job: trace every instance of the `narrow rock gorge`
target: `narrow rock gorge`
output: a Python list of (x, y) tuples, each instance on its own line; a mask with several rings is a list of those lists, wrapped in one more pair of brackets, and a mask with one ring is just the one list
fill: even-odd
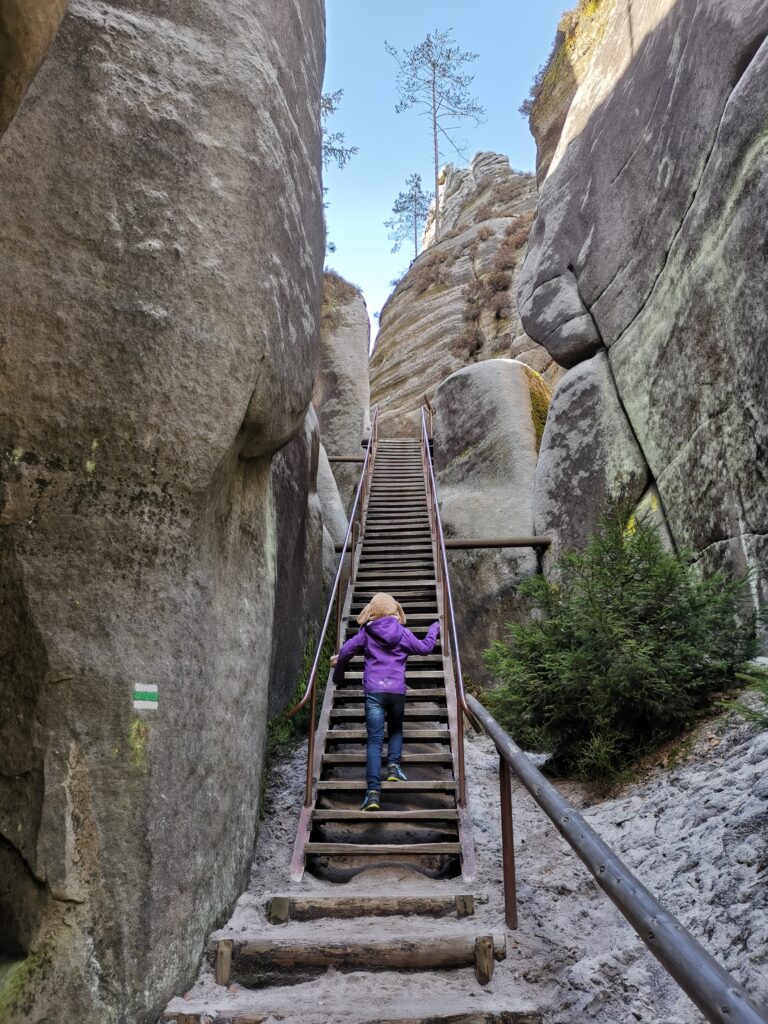
[[(688, 553), (700, 574), (748, 575), (748, 613), (768, 602), (768, 7), (765, 0), (581, 0), (563, 18), (525, 107), (537, 147), (535, 174), (514, 170), (504, 154), (486, 151), (439, 173), (440, 235), (428, 218), (422, 248), (383, 305), (374, 351), (363, 290), (324, 264), (325, 5), (323, 1), (44, 0), (0, 2), (0, 1024), (254, 1024), (279, 1020), (387, 1024), (632, 1021), (696, 1024), (702, 1017), (600, 891), (518, 780), (513, 783), (521, 930), (505, 930), (498, 751), (487, 736), (467, 735), (467, 780), (458, 767), (463, 734), (424, 475), (431, 446), (420, 448), (422, 406), (428, 408), (434, 466), (465, 680), (476, 695), (492, 685), (484, 652), (515, 623), (532, 619), (518, 586), (536, 572), (559, 584), (557, 557), (584, 549), (607, 508), (618, 504), (652, 518), (666, 549)], [(756, 997), (765, 999), (766, 731), (715, 706), (609, 792), (569, 779), (562, 787), (637, 874)], [(271, 735), (311, 676), (323, 622), (377, 405), (382, 443), (366, 553), (362, 542), (337, 635), (351, 637), (374, 590), (391, 586), (419, 638), (439, 615), (443, 636), (412, 668), (401, 793), (384, 760), (379, 822), (358, 811), (368, 762), (362, 660), (321, 712), (307, 789), (304, 745), (276, 761)], [(396, 969), (290, 971), (270, 990), (221, 975), (218, 943), (246, 931), (288, 947), (301, 922), (272, 921), (271, 901), (288, 891), (323, 900), (448, 898), (452, 915), (476, 896), (477, 918), (456, 926), (472, 957), (420, 973), (401, 957), (441, 939), (444, 923), (404, 915), (314, 922), (322, 937), (364, 952), (374, 931), (392, 939)], [(297, 835), (335, 870), (294, 876)], [(504, 959), (494, 953), (496, 929), (504, 930)], [(483, 976), (478, 939), (492, 962)]]

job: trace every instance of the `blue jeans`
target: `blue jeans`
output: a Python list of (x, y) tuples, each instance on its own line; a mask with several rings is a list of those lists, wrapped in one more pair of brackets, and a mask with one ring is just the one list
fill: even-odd
[(400, 764), (403, 744), (403, 722), (405, 706), (405, 695), (387, 692), (379, 692), (365, 694), (365, 714), (367, 733), (367, 781), (368, 789), (381, 790), (381, 758), (383, 745), (385, 721), (388, 727), (388, 754), (387, 763)]

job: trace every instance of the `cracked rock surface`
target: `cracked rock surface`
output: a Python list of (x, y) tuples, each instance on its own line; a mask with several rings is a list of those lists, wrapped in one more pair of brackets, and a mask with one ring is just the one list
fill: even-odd
[(768, 117), (764, 100), (768, 86), (768, 9), (762, 0), (614, 0), (604, 31), (570, 104), (559, 143), (540, 189), (539, 209), (519, 283), (519, 308), (526, 331), (564, 365), (574, 365), (606, 346), (619, 396), (656, 485), (676, 543), (692, 548), (707, 569), (756, 570), (752, 596), (756, 604), (768, 597), (768, 502), (765, 497), (768, 474), (768, 255), (763, 240), (768, 208)]

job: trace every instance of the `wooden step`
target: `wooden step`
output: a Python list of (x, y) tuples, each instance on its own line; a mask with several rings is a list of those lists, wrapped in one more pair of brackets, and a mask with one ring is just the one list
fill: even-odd
[[(342, 896), (319, 897), (286, 895), (273, 896), (265, 902), (265, 911), (270, 922), (276, 924), (293, 921), (310, 921), (322, 919), (352, 919), (360, 917), (417, 916), (442, 917), (455, 914), (459, 918), (475, 915), (475, 899), (473, 894), (463, 894), (436, 896), (405, 895), (399, 896), (370, 896), (349, 894)], [(364, 816), (367, 812), (345, 812)], [(442, 814), (454, 814), (457, 812), (438, 812)], [(395, 812), (410, 814), (415, 812)]]
[(328, 809), (313, 810), (312, 820), (316, 822), (357, 821), (364, 821), (370, 824), (374, 820), (415, 822), (450, 821), (458, 821), (458, 811), (454, 809), (422, 809), (402, 811), (382, 810), (376, 811), (373, 819), (374, 812), (343, 809), (334, 810)]
[(434, 562), (431, 551), (418, 558), (403, 560), (394, 556), (390, 557), (384, 554), (378, 556), (372, 555), (361, 560), (358, 567), (358, 573), (380, 573), (386, 576), (405, 571), (425, 573), (434, 576)]
[[(431, 721), (438, 722), (447, 721), (448, 717), (447, 707), (437, 708), (410, 707), (406, 706), (404, 715), (405, 723), (418, 722), (427, 722)], [(333, 709), (330, 714), (331, 721), (335, 723), (344, 721), (348, 722), (365, 721), (365, 707), (359, 707), (345, 707)]]
[[(443, 673), (439, 670), (418, 669), (414, 670), (406, 670), (406, 680), (415, 679), (428, 679), (443, 678)], [(346, 679), (362, 679), (364, 673), (359, 670), (350, 670), (345, 673)]]
[[(424, 628), (424, 626), (438, 620), (437, 614), (433, 612), (419, 612), (415, 611), (408, 614), (407, 618), (408, 620), (407, 625), (415, 624), (417, 628)], [(356, 621), (356, 616), (358, 612), (348, 615), (348, 622), (354, 623), (356, 633), (360, 628)]]
[[(406, 705), (404, 714), (407, 721), (412, 721), (418, 719), (433, 720), (443, 720), (448, 718), (448, 712), (446, 707), (438, 708), (410, 707)], [(330, 715), (332, 721), (365, 719), (365, 708), (361, 706), (359, 708), (351, 707), (332, 709)]]
[[(453, 765), (453, 755), (449, 749), (442, 753), (418, 753), (414, 754), (404, 753), (401, 757), (401, 763), (407, 766), (420, 764), (441, 765)], [(367, 753), (353, 753), (333, 754), (323, 753), (322, 758), (322, 765), (327, 767), (357, 765), (365, 765), (367, 761)], [(382, 765), (385, 765), (387, 761), (386, 757), (382, 753)]]
[[(444, 688), (427, 688), (408, 691), (406, 695), (407, 700), (424, 700), (445, 699), (446, 695), (446, 689)], [(346, 688), (337, 688), (335, 697), (339, 700), (360, 700), (362, 695), (359, 687), (349, 688), (349, 692), (346, 692)]]
[[(428, 579), (407, 579), (395, 581), (399, 583), (398, 591), (412, 599), (425, 595), (432, 596), (436, 591), (436, 581)], [(375, 585), (376, 580), (364, 579), (356, 581), (353, 593), (353, 604), (358, 598), (368, 595), (372, 595), (377, 592)]]
[[(464, 930), (454, 934), (431, 934), (415, 939), (410, 935), (360, 941), (323, 941), (319, 936), (313, 940), (282, 941), (271, 933), (267, 938), (238, 934), (229, 939), (219, 939), (209, 942), (207, 952), (211, 963), (215, 964), (221, 942), (228, 943), (231, 959), (226, 974), (219, 972), (217, 980), (221, 984), (239, 983), (247, 985), (252, 978), (267, 970), (295, 971), (310, 968), (336, 968), (341, 970), (446, 969), (475, 965), (477, 940), (482, 937)], [(460, 843), (415, 844), (411, 847), (384, 845), (376, 847), (347, 844), (308, 843), (306, 853), (320, 855), (340, 852), (345, 855), (362, 853), (367, 856), (402, 852), (453, 854), (460, 852)], [(506, 957), (506, 940), (503, 933), (490, 937), (493, 958), (499, 962)]]
[[(325, 843), (309, 841), (306, 847), (307, 855), (360, 856), (373, 856), (407, 854), (432, 854), (457, 855), (461, 854), (461, 843), (452, 842), (385, 844)], [(368, 816), (372, 819), (377, 812), (368, 812)]]
[[(455, 780), (433, 780), (398, 782), (381, 781), (382, 792), (456, 792), (457, 785)], [(338, 791), (364, 791), (368, 788), (366, 781), (358, 779), (340, 779), (336, 780), (320, 780), (317, 784), (318, 793), (328, 793)]]
[[(430, 729), (413, 727), (409, 729), (405, 727), (403, 731), (404, 742), (448, 742), (451, 734), (447, 728), (438, 728)], [(330, 729), (327, 733), (327, 743), (363, 742), (367, 741), (367, 730), (363, 729), (349, 728), (351, 729)]]

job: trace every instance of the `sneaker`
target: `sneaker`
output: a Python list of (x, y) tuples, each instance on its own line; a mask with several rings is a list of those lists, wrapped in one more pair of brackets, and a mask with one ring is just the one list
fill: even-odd
[(392, 782), (403, 782), (407, 781), (407, 776), (398, 764), (390, 763), (387, 767), (387, 781)]
[(380, 809), (380, 796), (378, 790), (368, 790), (361, 805), (361, 810), (366, 811), (372, 811)]

